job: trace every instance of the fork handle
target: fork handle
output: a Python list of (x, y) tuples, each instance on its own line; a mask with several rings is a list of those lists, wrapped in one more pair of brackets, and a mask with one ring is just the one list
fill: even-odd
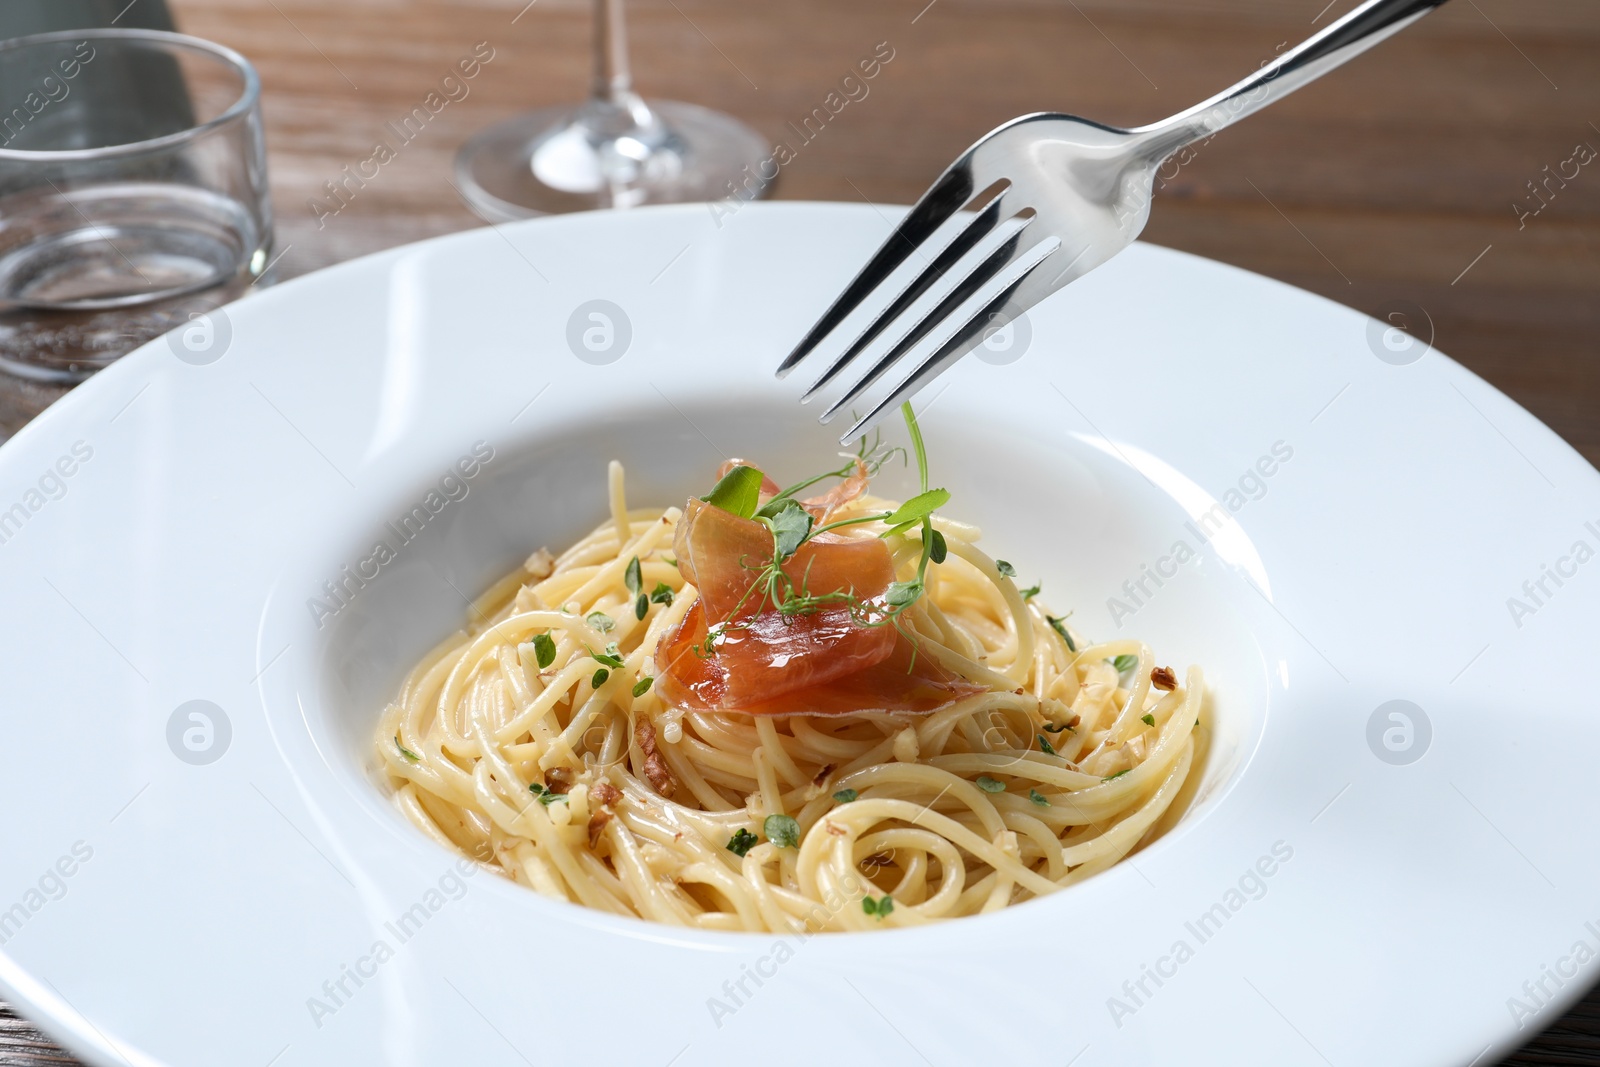
[(1296, 47), (1278, 57), (1233, 86), (1196, 106), (1163, 121), (1129, 131), (1145, 137), (1142, 146), (1152, 164), (1158, 164), (1180, 148), (1213, 136), (1216, 132), (1263, 108), (1335, 68), (1426, 15), (1448, 0), (1370, 0)]

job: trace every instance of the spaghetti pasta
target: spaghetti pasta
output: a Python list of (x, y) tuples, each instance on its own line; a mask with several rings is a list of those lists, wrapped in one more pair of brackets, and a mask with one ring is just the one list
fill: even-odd
[[(935, 515), (928, 521), (947, 553), (926, 568), (925, 593), (893, 620), (918, 655), (964, 684), (936, 711), (773, 715), (697, 707), (663, 699), (658, 653), (699, 598), (671, 554), (683, 509), (627, 509), (621, 465), (609, 466), (610, 518), (556, 558), (541, 549), (472, 605), (473, 625), (442, 643), (413, 671), (377, 726), (375, 749), (399, 810), (433, 839), (548, 897), (624, 915), (702, 929), (789, 932), (906, 926), (993, 910), (1066, 887), (1115, 864), (1170, 824), (1197, 762), (1204, 681), (1195, 667), (1180, 681), (1138, 640), (1088, 644), (1013, 584), (1008, 570), (980, 549), (980, 529)], [(898, 577), (909, 577), (922, 545), (914, 531), (886, 536)], [(831, 511), (830, 520), (893, 513), (900, 505), (864, 495)], [(852, 536), (880, 537), (890, 526), (875, 519), (850, 526)]]

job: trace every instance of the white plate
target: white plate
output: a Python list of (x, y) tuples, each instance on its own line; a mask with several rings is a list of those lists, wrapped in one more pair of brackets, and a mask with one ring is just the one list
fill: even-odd
[[(635, 500), (679, 501), (729, 452), (758, 457), (793, 477), (835, 448), (769, 368), (888, 229), (867, 207), (780, 204), (747, 206), (719, 227), (702, 207), (574, 216), (458, 235), (347, 264), (248, 298), (211, 334), (153, 343), (77, 390), (0, 450), (0, 512), (20, 502), (0, 551), (6, 771), (0, 777), (0, 984), (19, 1007), (91, 1064), (747, 1064), (751, 1063), (1426, 1064), (1485, 1062), (1550, 1021), (1596, 976), (1600, 933), (1599, 721), (1583, 695), (1600, 629), (1600, 477), (1528, 413), (1434, 350), (1395, 364), (1402, 339), (1355, 312), (1236, 269), (1141, 245), (1031, 313), (1028, 351), (1006, 366), (969, 360), (921, 398), (937, 478), (999, 551), (1089, 634), (1138, 633), (1172, 664), (1207, 667), (1220, 735), (1203, 800), (1177, 830), (1129, 862), (1051, 899), (919, 930), (796, 939), (684, 932), (565, 906), (484, 874), (458, 881), (451, 857), (402, 823), (371, 782), (367, 749), (372, 718), (411, 661), (464, 618), (464, 601), (541, 544), (560, 545), (601, 518), (604, 460), (627, 462)], [(580, 362), (567, 340), (594, 323), (574, 313), (594, 299), (624, 308), (632, 337), (614, 363)], [(397, 555), (332, 615), (307, 606), (382, 538)], [(403, 546), (392, 528), (481, 440), (494, 458), (441, 494), (417, 537)], [(220, 708), (205, 764), (180, 760), (182, 722), (198, 699)], [(1171, 575), (1131, 597), (1146, 564)], [(1195, 558), (1162, 563), (1180, 542)]]

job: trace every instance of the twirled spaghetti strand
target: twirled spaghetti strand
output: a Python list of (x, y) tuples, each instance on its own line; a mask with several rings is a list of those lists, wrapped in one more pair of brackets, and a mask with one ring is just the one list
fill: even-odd
[[(380, 719), (375, 747), (400, 812), (435, 840), (548, 897), (661, 922), (710, 929), (787, 932), (904, 926), (993, 910), (1059, 889), (1105, 869), (1162, 831), (1198, 760), (1203, 683), (1197, 667), (1180, 681), (1161, 669), (1143, 643), (1125, 639), (1087, 646), (1022, 592), (980, 548), (977, 528), (936, 517), (949, 554), (927, 570), (927, 594), (897, 619), (921, 654), (982, 690), (923, 716), (871, 710), (847, 714), (770, 716), (674, 708), (655, 692), (657, 643), (682, 620), (698, 594), (676, 568), (671, 548), (681, 509), (627, 509), (620, 464), (610, 465), (610, 519), (555, 559), (542, 550), (473, 604), (471, 628), (446, 640), (415, 668)], [(889, 540), (900, 578), (915, 569), (921, 542), (896, 535)], [(897, 503), (863, 496), (830, 518), (894, 511)], [(793, 840), (764, 832), (771, 816), (789, 816), (799, 831)], [(881, 522), (851, 528), (862, 537), (885, 533)]]

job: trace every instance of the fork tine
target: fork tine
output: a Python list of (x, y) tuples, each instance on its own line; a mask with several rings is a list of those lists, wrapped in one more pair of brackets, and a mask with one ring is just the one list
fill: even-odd
[(1026, 228), (1026, 221), (1024, 227), (1011, 235), (960, 281), (938, 304), (913, 326), (889, 351), (879, 358), (867, 373), (825, 411), (820, 420), (825, 423), (831, 420), (840, 409), (854, 402), (929, 333), (952, 316), (956, 309), (989, 283), (1018, 258), (1020, 242)]
[[(1039, 284), (1033, 273), (1062, 247), (1057, 245), (1046, 252), (1000, 293), (966, 321), (964, 325), (934, 353), (926, 359), (897, 387), (840, 437), (841, 444), (847, 444), (887, 411), (900, 404), (978, 345), (993, 314), (1003, 309), (1026, 283), (1033, 281), (1026, 295), (1016, 301), (1018, 315), (1051, 291), (1049, 283)], [(1037, 244), (1028, 251), (1037, 249)]]
[(970, 224), (943, 248), (935, 258), (857, 338), (828, 368), (802, 396), (801, 401), (806, 402), (831, 381), (895, 320), (990, 232), (998, 225), (1003, 198), (1003, 190), (999, 190), (994, 198)]
[(963, 157), (950, 167), (919, 200), (865, 266), (779, 366), (776, 377), (783, 378), (814, 349), (816, 345), (858, 306), (860, 302), (901, 264), (908, 255), (952, 215), (970, 200), (973, 190), (972, 180)]

